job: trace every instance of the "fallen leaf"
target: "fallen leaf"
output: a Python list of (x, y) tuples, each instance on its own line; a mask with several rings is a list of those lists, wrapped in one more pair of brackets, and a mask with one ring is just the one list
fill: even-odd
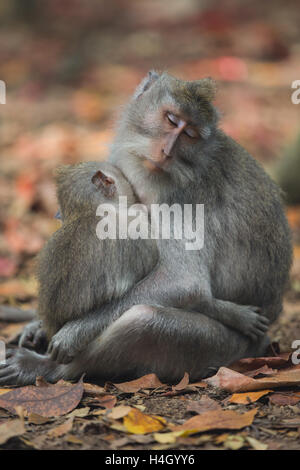
[(111, 418), (116, 420), (125, 417), (132, 409), (132, 407), (125, 405), (121, 405), (114, 407), (110, 412), (108, 416)]
[(68, 414), (68, 417), (73, 417), (71, 416), (78, 417), (85, 417), (89, 415), (90, 409), (89, 407), (86, 407), (82, 408), (78, 408), (74, 410)]
[(255, 379), (234, 371), (225, 367), (220, 368), (216, 375), (215, 375), (204, 380), (210, 385), (232, 392), (240, 392), (260, 390), (271, 388), (275, 388), (299, 385), (300, 383), (300, 366), (293, 366), (295, 367), (280, 370), (271, 376)]
[(260, 399), (263, 396), (267, 394), (272, 392), (272, 390), (261, 390), (263, 391), (251, 392), (237, 393), (232, 395), (228, 400), (229, 403), (242, 404), (246, 404), (253, 403)]
[(105, 388), (97, 385), (88, 383), (84, 383), (84, 393), (90, 396), (94, 396), (106, 394)]
[(174, 432), (160, 433), (154, 433), (154, 439), (158, 442), (162, 444), (172, 444), (176, 442), (176, 439), (184, 434), (184, 431), (172, 431)]
[(200, 398), (200, 400), (190, 400), (187, 402), (187, 406), (186, 410), (189, 411), (193, 411), (197, 413), (197, 414), (201, 414), (205, 412), (214, 410), (218, 410), (222, 409), (220, 404), (217, 401), (210, 398), (206, 395), (205, 395)]
[(165, 425), (165, 420), (160, 417), (151, 415), (147, 415), (143, 413), (137, 409), (132, 409), (128, 414), (128, 415), (123, 418), (123, 423), (126, 429), (130, 432), (134, 434), (145, 434), (154, 432), (159, 431), (163, 429)]
[(117, 401), (117, 398), (113, 395), (106, 395), (102, 397), (99, 397), (97, 400), (97, 404), (99, 401), (99, 405), (104, 408), (109, 409), (113, 408), (115, 405)]
[(47, 418), (43, 416), (33, 413), (29, 413), (28, 416), (28, 423), (30, 424), (34, 424), (39, 425), (44, 424), (47, 422), (49, 422), (49, 418)]
[(191, 383), (190, 383), (188, 387), (191, 388), (189, 387), (193, 388), (191, 387), (202, 388), (207, 388), (208, 385), (206, 385), (208, 384), (202, 381), (199, 382)]
[(269, 396), (269, 402), (275, 405), (283, 406), (286, 405), (293, 405), (297, 404), (300, 400), (300, 392), (288, 392), (286, 393), (275, 393)]
[(175, 431), (179, 431), (186, 430), (192, 433), (200, 432), (217, 429), (240, 429), (247, 426), (251, 425), (253, 421), (254, 417), (257, 412), (257, 409), (253, 409), (243, 414), (240, 414), (234, 411), (230, 410), (223, 410), (209, 411), (200, 415), (195, 416), (186, 421), (185, 423), (179, 426), (176, 426), (172, 429)]
[(155, 374), (148, 374), (136, 380), (117, 384), (114, 383), (113, 385), (120, 390), (127, 393), (135, 393), (142, 389), (153, 389), (158, 388), (163, 386), (165, 385), (161, 383), (158, 378)]
[(268, 449), (268, 445), (261, 442), (252, 437), (248, 436), (245, 438), (253, 449), (258, 450), (266, 450)]
[(233, 450), (238, 450), (244, 446), (245, 444), (245, 440), (243, 436), (236, 435), (230, 435), (224, 440), (223, 444), (226, 449)]
[(76, 407), (80, 401), (83, 393), (83, 388), (82, 379), (76, 384), (67, 386), (63, 386), (58, 384), (47, 384), (47, 386), (38, 387), (34, 386), (26, 386), (15, 389), (0, 397), (0, 407), (8, 410), (14, 414), (16, 411), (16, 407), (21, 406), (29, 413), (34, 413), (46, 417), (58, 416), (66, 414)]
[(273, 369), (269, 367), (266, 364), (258, 369), (244, 372), (244, 375), (246, 375), (253, 378), (259, 376), (257, 375), (262, 375), (266, 376), (267, 375), (271, 375), (277, 373), (278, 371), (277, 369)]
[(48, 431), (47, 435), (52, 438), (59, 437), (66, 434), (72, 430), (73, 425), (74, 417), (70, 417), (72, 418), (67, 419), (64, 423)]
[(237, 372), (244, 373), (248, 371), (252, 371), (260, 368), (264, 366), (267, 366), (271, 368), (280, 368), (290, 364), (290, 353), (283, 353), (279, 355), (274, 357), (266, 357), (248, 358), (244, 358), (231, 364), (229, 368)]
[(67, 435), (65, 440), (68, 442), (75, 444), (82, 445), (85, 443), (77, 437), (71, 434), (69, 435)]
[(0, 445), (5, 443), (11, 438), (17, 436), (19, 436), (25, 433), (25, 429), (24, 424), (21, 420), (17, 419), (13, 419), (0, 424)]
[(189, 383), (189, 374), (186, 372), (185, 372), (183, 377), (180, 382), (176, 385), (172, 386), (172, 390), (178, 391), (183, 390), (186, 388)]
[(11, 391), (13, 389), (5, 388), (7, 389), (3, 388), (5, 389), (0, 389), (0, 395), (2, 395)]

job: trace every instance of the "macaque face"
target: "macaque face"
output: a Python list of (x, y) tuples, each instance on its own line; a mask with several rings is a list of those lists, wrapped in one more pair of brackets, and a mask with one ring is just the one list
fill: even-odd
[[(128, 109), (127, 124), (130, 137), (129, 144), (123, 142), (129, 153), (135, 157), (137, 163), (143, 167), (150, 175), (154, 175), (158, 178), (173, 180), (183, 179), (188, 181), (193, 179), (193, 174), (203, 150), (213, 132), (216, 121), (216, 112), (210, 101), (204, 85), (208, 83), (206, 79), (198, 82), (185, 82), (165, 74), (157, 75), (149, 75), (148, 80), (141, 83)], [(125, 164), (120, 164), (121, 168), (125, 170)]]

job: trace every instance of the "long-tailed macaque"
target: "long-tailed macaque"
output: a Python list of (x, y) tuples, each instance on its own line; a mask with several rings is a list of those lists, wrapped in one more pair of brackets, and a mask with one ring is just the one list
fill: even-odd
[[(121, 120), (109, 159), (127, 178), (140, 202), (148, 206), (152, 204), (204, 204), (205, 221), (204, 244), (201, 250), (186, 250), (185, 239), (157, 239), (159, 261), (147, 276), (121, 296), (79, 318), (67, 322), (50, 340), (49, 355), (43, 356), (23, 348), (8, 352), (7, 363), (0, 370), (0, 384), (31, 384), (37, 375), (43, 375), (46, 379), (54, 381), (60, 378), (75, 379), (83, 373), (101, 380), (116, 380), (133, 378), (153, 371), (164, 381), (174, 382), (188, 372), (192, 380), (206, 376), (212, 368), (227, 364), (239, 358), (262, 354), (268, 341), (265, 331), (268, 323), (276, 319), (282, 308), (282, 297), (288, 278), (291, 261), (291, 242), (290, 233), (283, 209), (279, 190), (256, 161), (240, 146), (218, 128), (218, 114), (212, 103), (215, 93), (215, 83), (210, 79), (188, 82), (177, 79), (166, 73), (150, 72), (138, 87)], [(229, 317), (235, 329), (227, 327)], [(59, 364), (57, 357), (64, 358)]]

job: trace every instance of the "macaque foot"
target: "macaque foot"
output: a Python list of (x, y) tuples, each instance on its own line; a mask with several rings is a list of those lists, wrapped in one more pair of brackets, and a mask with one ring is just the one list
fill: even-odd
[(7, 385), (17, 385), (21, 386), (34, 384), (37, 376), (43, 376), (45, 379), (56, 380), (57, 364), (53, 363), (47, 356), (43, 356), (33, 351), (23, 348), (16, 348), (14, 349), (8, 349), (6, 355), (6, 360), (5, 364), (0, 364), (0, 386)]
[(19, 340), (19, 347), (26, 347), (34, 350), (40, 353), (45, 353), (47, 349), (48, 344), (48, 340), (45, 332), (42, 327), (42, 322), (38, 320), (39, 321), (33, 321), (26, 325), (23, 331)]
[(84, 332), (77, 332), (75, 325), (71, 322), (67, 323), (52, 337), (48, 347), (47, 354), (50, 356), (51, 360), (56, 362), (60, 364), (68, 364), (86, 348), (89, 342), (89, 338), (85, 338)]
[(268, 329), (269, 325), (269, 319), (264, 316), (261, 312), (261, 310), (259, 307), (251, 306), (241, 306), (241, 312), (242, 316), (240, 324), (241, 325), (240, 330), (242, 332), (247, 336), (251, 338), (253, 341), (257, 341), (259, 338), (263, 337)]

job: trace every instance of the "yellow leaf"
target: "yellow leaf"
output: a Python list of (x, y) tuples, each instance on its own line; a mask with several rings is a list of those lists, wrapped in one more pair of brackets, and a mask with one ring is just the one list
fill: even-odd
[(154, 433), (154, 439), (161, 444), (172, 444), (176, 442), (177, 437), (181, 436), (185, 433), (181, 431), (173, 431), (175, 432), (161, 433)]
[(123, 423), (127, 430), (128, 431), (134, 434), (144, 434), (162, 430), (164, 428), (164, 424), (165, 420), (163, 418), (156, 416), (147, 415), (143, 413), (137, 409), (132, 409), (128, 414), (128, 415), (123, 418)]
[(236, 393), (231, 396), (228, 401), (231, 403), (240, 404), (247, 404), (256, 402), (259, 399), (263, 396), (267, 394), (272, 392), (272, 390), (260, 390), (262, 391), (250, 392), (240, 393)]
[(256, 450), (266, 450), (268, 449), (268, 445), (263, 443), (259, 441), (254, 438), (248, 436), (246, 439), (252, 448)]
[(2, 395), (12, 390), (13, 389), (5, 388), (4, 389), (0, 389), (0, 395)]

